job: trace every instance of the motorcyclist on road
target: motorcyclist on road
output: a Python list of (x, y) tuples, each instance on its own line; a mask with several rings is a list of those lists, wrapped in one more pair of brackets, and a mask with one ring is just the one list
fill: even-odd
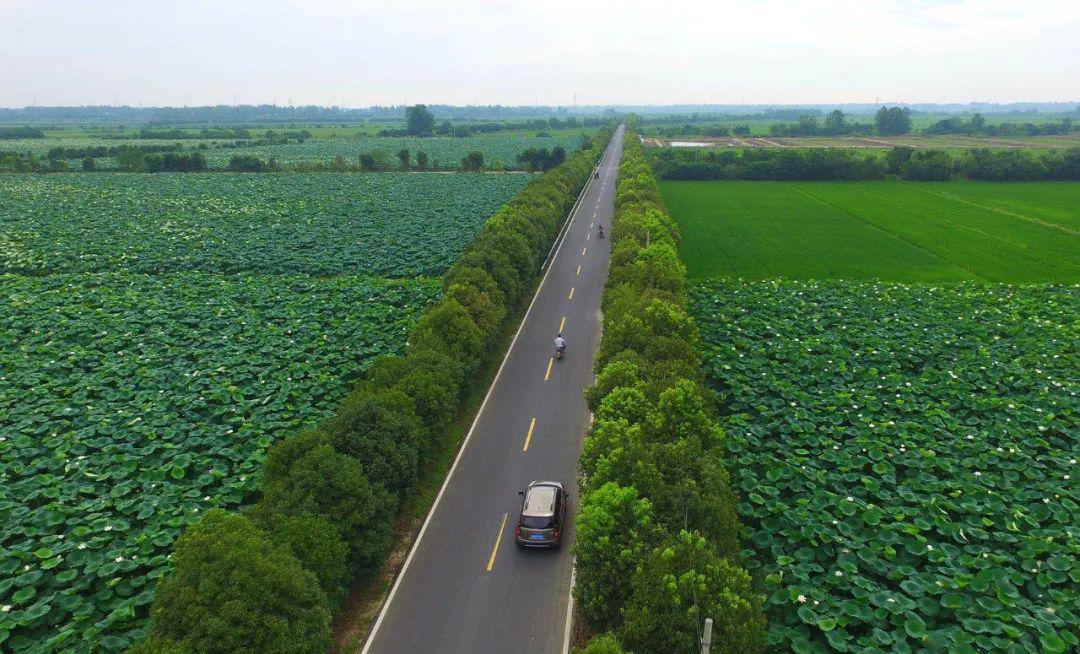
[(557, 355), (561, 358), (566, 348), (566, 341), (560, 332), (554, 339), (554, 345)]
[(598, 224), (598, 235), (599, 239), (604, 237), (603, 225), (602, 224)]

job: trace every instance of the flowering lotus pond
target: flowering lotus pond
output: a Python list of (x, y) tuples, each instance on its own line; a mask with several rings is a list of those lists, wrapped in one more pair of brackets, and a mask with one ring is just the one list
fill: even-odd
[(742, 499), (739, 509), (747, 530), (748, 561), (767, 590), (771, 642), (778, 652), (1076, 652), (1080, 630), (1080, 380), (1080, 288), (1073, 286), (946, 285), (937, 287), (867, 282), (711, 281), (693, 289), (693, 306), (705, 343), (704, 357), (725, 421), (732, 478)]

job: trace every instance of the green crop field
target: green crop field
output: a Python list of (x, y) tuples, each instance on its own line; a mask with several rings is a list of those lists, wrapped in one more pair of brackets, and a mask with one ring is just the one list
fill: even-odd
[(1080, 645), (1080, 465), (1080, 380), (1077, 375), (1080, 334), (1080, 286), (906, 285), (879, 282), (718, 280), (696, 286), (692, 305), (705, 342), (704, 357), (724, 421), (732, 474), (753, 555), (746, 557), (767, 592), (770, 640), (779, 652), (1068, 652)]
[(903, 281), (1070, 282), (1080, 279), (1080, 183), (1049, 183), (771, 182), (661, 182), (664, 198), (682, 233), (681, 253), (692, 280), (716, 276), (758, 279), (774, 277), (872, 279)]
[(114, 174), (0, 176), (0, 370), (0, 580), (0, 650), (18, 652), (119, 652), (143, 635), (141, 623), (176, 536), (210, 507), (236, 508), (257, 489), (267, 446), (331, 415), (352, 383), (377, 355), (402, 352), (407, 335), (423, 309), (439, 296), (439, 279), (493, 212), (532, 179), (525, 175), (410, 174)]
[(391, 276), (440, 275), (471, 241), (488, 216), (530, 181), (526, 175), (380, 174), (260, 175), (230, 174), (197, 174), (127, 175), (103, 173), (44, 176), (18, 175), (0, 176), (0, 272), (31, 274), (119, 270), (150, 272), (182, 270), (283, 273), (294, 272), (321, 275), (345, 273)]

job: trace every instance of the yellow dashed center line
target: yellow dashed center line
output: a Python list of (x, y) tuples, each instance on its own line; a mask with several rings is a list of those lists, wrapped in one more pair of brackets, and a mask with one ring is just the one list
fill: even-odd
[(523, 448), (523, 452), (527, 451), (533, 434), (536, 422), (536, 417), (532, 418), (527, 433)]
[(565, 325), (566, 318), (567, 317), (563, 316), (560, 323), (559, 332), (560, 334), (563, 330)]
[(551, 373), (554, 359), (549, 357), (549, 361), (544, 378), (544, 381), (548, 381)]
[(581, 270), (581, 266), (579, 265), (578, 264), (576, 275), (580, 275)]
[(582, 256), (586, 256), (585, 255), (587, 251), (587, 248), (583, 248), (582, 255)]
[(486, 569), (487, 572), (491, 572), (493, 568), (500, 543), (502, 534), (505, 528), (508, 514), (504, 513), (497, 537), (494, 544)]
[(589, 240), (591, 236), (591, 232), (589, 233), (587, 233), (587, 235), (586, 240), (588, 241)]
[(574, 294), (574, 290), (576, 290), (572, 287), (569, 293), (568, 299), (571, 300), (572, 300)]

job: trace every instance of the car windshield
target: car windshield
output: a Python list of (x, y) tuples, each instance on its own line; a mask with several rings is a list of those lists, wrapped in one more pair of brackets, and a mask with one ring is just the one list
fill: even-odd
[(521, 526), (530, 529), (548, 529), (553, 527), (553, 517), (549, 516), (522, 516), (521, 521)]

